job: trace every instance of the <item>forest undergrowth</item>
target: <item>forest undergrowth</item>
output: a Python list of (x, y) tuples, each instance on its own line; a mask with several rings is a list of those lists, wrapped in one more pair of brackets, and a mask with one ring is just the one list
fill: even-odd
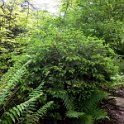
[(124, 0), (118, 0), (115, 1), (111, 0), (99, 0), (97, 1), (93, 0), (89, 2), (88, 0), (80, 1), (82, 0), (62, 0), (59, 14), (53, 15), (44, 10), (35, 10), (31, 1), (27, 1), (27, 6), (24, 6), (26, 1), (20, 0), (10, 0), (5, 3), (3, 2), (0, 6), (0, 16), (1, 14), (0, 23), (0, 124), (39, 124), (45, 120), (50, 120), (54, 124), (58, 123), (58, 121), (73, 120), (75, 124), (94, 124), (97, 120), (110, 119), (107, 113), (100, 105), (101, 101), (108, 98), (110, 94), (104, 89), (115, 89), (123, 85), (124, 61), (124, 51), (123, 22)]

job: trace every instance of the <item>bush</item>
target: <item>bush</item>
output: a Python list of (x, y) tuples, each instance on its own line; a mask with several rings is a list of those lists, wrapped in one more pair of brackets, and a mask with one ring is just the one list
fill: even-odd
[[(17, 78), (15, 85), (15, 81), (11, 81), (14, 85), (10, 85), (15, 87), (14, 91), (13, 91), (11, 87), (5, 87), (4, 91), (14, 92), (16, 88), (17, 89), (15, 101), (14, 102), (18, 104), (31, 100), (28, 98), (33, 96), (29, 94), (37, 95), (43, 93), (42, 97), (39, 98), (35, 104), (38, 109), (50, 101), (54, 101), (53, 110), (46, 114), (48, 118), (54, 118), (60, 120), (68, 118), (66, 117), (77, 118), (81, 118), (85, 121), (91, 119), (91, 120), (100, 119), (106, 116), (106, 113), (102, 111), (97, 108), (97, 104), (102, 98), (107, 97), (105, 93), (99, 91), (100, 87), (112, 82), (111, 77), (115, 75), (118, 71), (118, 69), (114, 63), (114, 58), (115, 54), (107, 45), (103, 45), (104, 41), (95, 38), (89, 37), (85, 37), (81, 31), (72, 29), (66, 29), (62, 30), (57, 33), (57, 29), (53, 30), (53, 34), (54, 35), (50, 36), (49, 31), (53, 29), (51, 28), (47, 32), (49, 35), (45, 37), (41, 35), (39, 40), (34, 37), (30, 38), (32, 40), (31, 43), (26, 51), (18, 61), (18, 65), (22, 64), (22, 69), (26, 70), (23, 75), (23, 71), (19, 70), (18, 69), (14, 79)], [(4, 100), (0, 102), (3, 104), (3, 101), (7, 103), (8, 102), (6, 98), (11, 98), (11, 92), (9, 95), (5, 95), (6, 92), (3, 92), (1, 98)], [(6, 106), (8, 104), (4, 104), (9, 111), (11, 106), (15, 106), (10, 101), (10, 107)], [(9, 73), (4, 76), (4, 81), (8, 77)], [(84, 108), (83, 105), (88, 106), (88, 109)], [(26, 64), (24, 64), (29, 59), (31, 60)], [(16, 71), (15, 70), (14, 66), (12, 70)], [(102, 114), (104, 116), (98, 116)], [(94, 111), (91, 113), (90, 111)]]

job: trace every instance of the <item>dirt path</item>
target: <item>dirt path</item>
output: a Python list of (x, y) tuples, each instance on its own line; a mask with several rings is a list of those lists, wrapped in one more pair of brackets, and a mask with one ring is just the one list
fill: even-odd
[(106, 109), (109, 114), (110, 120), (107, 119), (107, 120), (97, 123), (100, 124), (124, 124), (124, 88), (121, 88), (114, 93), (117, 95), (113, 95), (117, 97), (110, 96), (110, 98), (108, 100), (104, 102), (104, 108)]

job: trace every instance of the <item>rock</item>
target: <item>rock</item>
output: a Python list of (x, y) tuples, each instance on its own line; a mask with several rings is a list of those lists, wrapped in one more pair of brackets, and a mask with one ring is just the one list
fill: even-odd
[(110, 118), (110, 120), (107, 120), (107, 119), (103, 121), (96, 123), (99, 124), (124, 124), (124, 97), (109, 97), (109, 99), (103, 103), (103, 105), (106, 110), (107, 111)]

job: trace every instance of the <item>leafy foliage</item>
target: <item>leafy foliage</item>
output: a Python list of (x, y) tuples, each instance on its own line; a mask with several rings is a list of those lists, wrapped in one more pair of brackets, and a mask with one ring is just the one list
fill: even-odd
[[(18, 80), (20, 84), (18, 87), (19, 89), (16, 94), (20, 95), (20, 96), (24, 93), (29, 94), (33, 94), (28, 96), (33, 99), (34, 94), (37, 94), (42, 91), (43, 95), (43, 100), (42, 98), (43, 103), (39, 101), (39, 109), (36, 113), (40, 114), (32, 114), (32, 118), (36, 116), (36, 121), (33, 122), (38, 122), (38, 118), (42, 117), (39, 112), (43, 110), (42, 105), (47, 106), (47, 101), (54, 101), (53, 110), (51, 110), (52, 114), (47, 114), (48, 117), (52, 118), (56, 118), (56, 112), (57, 110), (59, 115), (58, 119), (66, 118), (66, 111), (69, 118), (70, 116), (76, 117), (81, 116), (83, 112), (86, 117), (92, 117), (91, 121), (96, 120), (106, 116), (106, 114), (102, 114), (102, 116), (99, 116), (99, 113), (105, 113), (101, 110), (97, 109), (96, 105), (97, 105), (98, 101), (104, 97), (98, 95), (103, 94), (97, 91), (98, 97), (96, 95), (92, 96), (93, 92), (97, 90), (100, 87), (107, 84), (107, 83), (112, 81), (111, 77), (117, 73), (117, 68), (114, 64), (114, 52), (107, 45), (103, 45), (104, 41), (89, 37), (85, 37), (81, 31), (73, 29), (64, 29), (64, 32), (60, 32), (59, 35), (56, 27), (52, 31), (52, 25), (47, 32), (46, 35), (49, 34), (45, 39), (41, 34), (40, 40), (36, 40), (34, 36), (31, 39), (32, 44), (29, 44), (28, 48), (22, 56), (18, 62), (22, 65), (30, 58), (31, 61), (25, 66), (26, 71), (26, 75), (23, 73), (23, 81), (21, 77), (21, 73), (17, 73), (18, 77), (14, 77), (17, 81), (15, 81), (16, 85)], [(16, 99), (26, 102), (27, 100), (27, 95), (24, 95), (23, 98), (16, 98)], [(87, 110), (83, 109), (85, 104), (86, 104), (88, 108)], [(53, 37), (48, 36), (53, 31)], [(73, 111), (72, 115), (68, 115), (70, 111)], [(13, 82), (8, 82), (7, 86), (11, 84)], [(80, 101), (82, 104), (84, 100), (86, 103), (80, 105)], [(3, 91), (3, 97), (5, 94)], [(89, 115), (90, 112), (93, 115)], [(12, 70), (15, 69), (13, 66)], [(87, 101), (88, 99), (92, 102)], [(8, 92), (10, 90), (6, 89)], [(63, 109), (62, 111), (61, 106)], [(36, 112), (33, 110), (34, 113)], [(83, 110), (80, 112), (78, 111)], [(5, 100), (5, 98), (2, 99)]]
[[(27, 20), (31, 17), (26, 15), (28, 15), (28, 14), (26, 10), (22, 11), (22, 8), (19, 6), (21, 5), (23, 1), (21, 0), (9, 0), (5, 2), (3, 0), (3, 4), (0, 8), (0, 17), (1, 15), (0, 22), (0, 67), (1, 65), (0, 72), (0, 79), (4, 73), (13, 65), (14, 61), (12, 58), (13, 54), (17, 54), (15, 55), (21, 54), (22, 50), (22, 48), (27, 44), (25, 43), (19, 42), (17, 38), (20, 34), (21, 35), (24, 36), (24, 32), (25, 34), (29, 28), (28, 28), (29, 26), (27, 22), (30, 22)], [(1, 2), (2, 4), (2, 1)], [(22, 34), (23, 32), (23, 35)]]
[[(86, 124), (90, 123), (88, 124), (92, 123), (90, 124), (94, 123), (94, 121), (99, 119), (103, 119), (107, 117), (107, 113), (103, 110), (101, 109), (97, 106), (100, 101), (101, 100), (106, 97), (107, 94), (103, 93), (105, 92), (96, 91), (94, 92), (93, 92), (89, 99), (85, 100), (87, 101), (82, 102), (82, 107), (77, 109), (79, 110), (77, 111), (79, 112), (73, 111), (69, 111), (66, 113), (67, 117), (74, 118), (79, 118), (82, 123), (83, 120), (83, 123), (88, 123)], [(83, 111), (81, 112), (78, 111)]]
[(51, 108), (51, 106), (53, 103), (53, 101), (51, 101), (49, 102), (44, 105), (38, 110), (30, 116), (30, 114), (27, 119), (26, 117), (27, 121), (24, 123), (29, 124), (37, 124), (38, 123), (40, 118), (41, 118), (47, 113), (47, 109)]
[[(105, 0), (93, 0), (89, 1), (83, 0), (85, 1), (77, 0), (72, 3), (70, 0), (69, 4), (68, 11), (66, 15), (66, 19), (65, 23), (68, 25), (72, 25), (76, 27), (78, 30), (78, 28), (82, 30), (83, 30), (84, 34), (88, 36), (96, 36), (96, 37), (104, 39), (106, 42), (106, 43), (110, 44), (111, 48), (115, 50), (119, 55), (123, 55), (123, 49), (122, 47), (124, 46), (123, 41), (123, 35), (124, 31), (123, 24), (124, 14), (122, 14), (124, 10), (124, 9), (122, 6), (124, 5), (124, 1), (122, 0), (118, 0), (114, 1), (110, 0), (103, 1)], [(64, 7), (67, 5), (65, 4), (62, 6)]]
[[(80, 0), (77, 0), (72, 3), (69, 1), (64, 1), (62, 8), (65, 16), (53, 17), (47, 12), (39, 11), (39, 20), (33, 18), (35, 16), (30, 16), (33, 22), (39, 22), (36, 24), (27, 24), (28, 20), (24, 20), (21, 25), (22, 29), (27, 25), (26, 31), (28, 31), (25, 35), (16, 35), (13, 29), (13, 25), (10, 29), (15, 37), (10, 38), (18, 41), (19, 45), (22, 45), (21, 49), (14, 49), (15, 55), (12, 56), (14, 64), (1, 78), (0, 84), (2, 84), (0, 87), (0, 118), (2, 124), (9, 124), (13, 123), (26, 124), (34, 124), (39, 123), (40, 120), (50, 119), (54, 121), (53, 123), (57, 123), (58, 120), (65, 120), (69, 118), (75, 119), (75, 123), (92, 124), (97, 120), (106, 118), (107, 114), (104, 110), (100, 108), (99, 103), (102, 99), (106, 98), (107, 94), (102, 91), (102, 87), (109, 87), (115, 81), (114, 78), (118, 73), (119, 67), (115, 61), (117, 56), (114, 50), (118, 53), (117, 48), (118, 44), (112, 41), (114, 35), (116, 35), (114, 40), (117, 41), (120, 37), (120, 33), (122, 33), (122, 29), (120, 29), (122, 22), (121, 18), (116, 15), (112, 16), (113, 12), (111, 12), (109, 8), (111, 4), (114, 10), (120, 3), (116, 5), (116, 2), (110, 4), (106, 2), (100, 7), (100, 1), (93, 1), (89, 4), (87, 1), (83, 1), (83, 6)], [(18, 28), (17, 24), (14, 28)], [(114, 30), (116, 31), (110, 36)], [(22, 2), (21, 0), (16, 2)], [(35, 10), (33, 13), (36, 14)], [(103, 22), (100, 20), (104, 19)]]
[(33, 107), (29, 105), (35, 104), (33, 103), (37, 100), (36, 99), (41, 95), (34, 97), (25, 102), (20, 104), (21, 105), (17, 105), (17, 106), (12, 108), (12, 109), (9, 110), (9, 112), (5, 112), (3, 116), (3, 119), (1, 123), (4, 124), (9, 124), (13, 122), (15, 123), (17, 118), (18, 121), (19, 117), (23, 114), (21, 113), (26, 109), (30, 109), (27, 107)]

